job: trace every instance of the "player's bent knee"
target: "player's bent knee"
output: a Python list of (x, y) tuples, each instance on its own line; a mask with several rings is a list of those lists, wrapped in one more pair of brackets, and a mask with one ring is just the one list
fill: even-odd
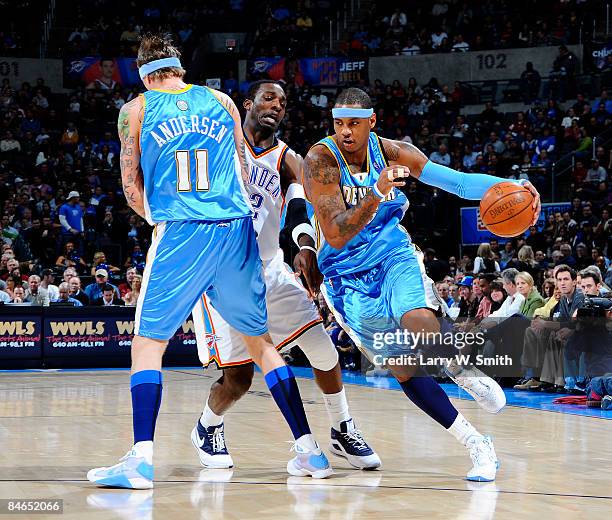
[(434, 313), (431, 309), (423, 308), (418, 308), (404, 313), (401, 319), (401, 324), (404, 328), (415, 331), (418, 330), (423, 330), (429, 332), (436, 332), (440, 330), (440, 325)]
[(327, 372), (333, 369), (338, 363), (339, 358), (338, 353), (332, 341), (321, 324), (320, 324), (305, 332), (296, 342), (307, 358), (311, 366), (316, 369)]
[(254, 367), (252, 363), (246, 365), (231, 367), (224, 369), (223, 380), (223, 385), (227, 390), (231, 392), (234, 400), (237, 400), (245, 394), (250, 388), (252, 383), (254, 372)]

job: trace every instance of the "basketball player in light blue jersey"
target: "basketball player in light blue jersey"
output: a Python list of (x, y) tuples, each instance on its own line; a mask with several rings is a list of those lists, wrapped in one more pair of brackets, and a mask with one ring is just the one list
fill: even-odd
[(212, 305), (231, 326), (243, 335), (248, 353), (262, 371), (271, 393), (294, 434), (296, 456), (291, 462), (302, 474), (324, 479), (332, 473), (331, 467), (311, 435), (295, 379), (269, 339), (262, 267), (242, 177), (246, 177), (244, 138), (239, 114), (230, 97), (217, 91), (184, 83), (179, 51), (163, 36), (145, 36), (140, 44), (137, 65), (147, 92), (124, 106), (119, 115), (118, 127), (121, 144), (121, 173), (125, 197), (133, 210), (155, 226), (136, 310), (132, 357), (131, 387), (133, 412), (134, 445), (117, 465), (90, 470), (87, 479), (99, 485), (138, 489), (153, 488), (153, 436), (162, 394), (162, 357), (169, 340), (187, 317), (203, 293), (207, 294)]
[[(364, 353), (372, 360), (384, 363), (398, 380), (406, 395), (420, 408), (438, 422), (468, 448), (474, 465), (467, 475), (467, 480), (490, 481), (495, 479), (498, 463), (491, 439), (480, 434), (454, 407), (440, 386), (420, 368), (407, 362), (403, 365), (392, 363), (407, 360), (412, 348), (426, 346), (421, 344), (404, 345), (394, 333), (384, 341), (381, 333), (400, 331), (433, 333), (441, 331), (435, 313), (441, 305), (430, 279), (426, 276), (421, 255), (400, 223), (408, 204), (406, 197), (398, 188), (405, 185), (405, 177), (411, 175), (425, 183), (467, 199), (479, 200), (489, 188), (502, 180), (493, 176), (461, 173), (429, 161), (423, 153), (410, 144), (380, 138), (371, 131), (377, 123), (369, 95), (359, 89), (349, 88), (339, 95), (333, 112), (335, 135), (325, 138), (311, 148), (304, 161), (304, 181), (306, 193), (314, 208), (318, 239), (318, 262), (325, 279), (321, 289), (331, 309)], [(478, 373), (474, 367), (461, 367), (454, 363), (451, 376), (489, 411), (498, 411), (506, 402), (500, 402), (491, 378), (471, 377)], [(539, 213), (539, 194), (528, 182), (526, 186), (534, 195), (535, 222)]]

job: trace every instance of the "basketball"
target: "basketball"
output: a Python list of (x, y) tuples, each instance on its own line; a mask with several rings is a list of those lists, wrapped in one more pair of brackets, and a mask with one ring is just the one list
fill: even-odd
[(526, 231), (533, 221), (534, 213), (532, 206), (534, 198), (529, 189), (512, 182), (502, 182), (490, 188), (485, 194), (480, 203), (480, 210), (481, 220), (488, 230), (500, 237), (515, 237)]

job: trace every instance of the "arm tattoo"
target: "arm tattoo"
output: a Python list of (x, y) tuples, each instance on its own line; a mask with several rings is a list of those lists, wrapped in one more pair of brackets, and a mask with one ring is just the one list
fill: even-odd
[(129, 108), (125, 108), (126, 105), (123, 106), (119, 114), (118, 121), (118, 133), (121, 141), (124, 141), (128, 139), (130, 133), (128, 111), (129, 113)]
[[(308, 155), (304, 163), (304, 179), (312, 198), (316, 213), (319, 220), (327, 229), (336, 241), (345, 244), (363, 229), (375, 214), (380, 202), (379, 198), (370, 191), (357, 205), (347, 209), (339, 187), (340, 171), (333, 158), (322, 153), (315, 152)], [(330, 187), (334, 185), (338, 186), (337, 191)], [(330, 189), (336, 192), (330, 194)]]
[(389, 161), (396, 161), (399, 159), (400, 151), (400, 146), (391, 141), (385, 140), (383, 142), (382, 140), (384, 151), (386, 154)]
[(304, 174), (305, 182), (311, 181), (326, 185), (333, 184), (339, 184), (340, 176), (339, 168), (332, 158), (320, 153), (308, 154), (304, 161)]
[(247, 164), (246, 151), (244, 137), (241, 137), (236, 144), (236, 148), (238, 153), (241, 170), (241, 175), (245, 184), (248, 184), (248, 169)]

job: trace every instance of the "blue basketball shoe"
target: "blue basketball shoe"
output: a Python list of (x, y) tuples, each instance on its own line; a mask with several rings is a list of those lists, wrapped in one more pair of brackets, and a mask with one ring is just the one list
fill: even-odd
[(102, 486), (132, 489), (149, 489), (153, 488), (153, 480), (154, 472), (152, 461), (140, 453), (136, 445), (121, 459), (119, 463), (113, 466), (97, 468), (91, 470), (86, 474), (89, 481)]
[(205, 468), (226, 469), (233, 467), (233, 461), (227, 449), (224, 436), (224, 426), (222, 422), (220, 425), (205, 428), (198, 419), (197, 425), (193, 429), (191, 435), (192, 443), (197, 451), (201, 463)]
[(297, 477), (310, 476), (316, 479), (321, 479), (329, 477), (334, 472), (327, 458), (315, 441), (315, 449), (310, 449), (296, 441), (290, 451), (296, 451), (296, 456), (287, 463), (287, 470), (289, 474)]
[(355, 428), (352, 418), (341, 423), (339, 431), (332, 427), (331, 430), (331, 440), (329, 448), (331, 452), (338, 456), (346, 459), (354, 467), (359, 469), (372, 470), (381, 467), (381, 460), (364, 439), (361, 431)]

